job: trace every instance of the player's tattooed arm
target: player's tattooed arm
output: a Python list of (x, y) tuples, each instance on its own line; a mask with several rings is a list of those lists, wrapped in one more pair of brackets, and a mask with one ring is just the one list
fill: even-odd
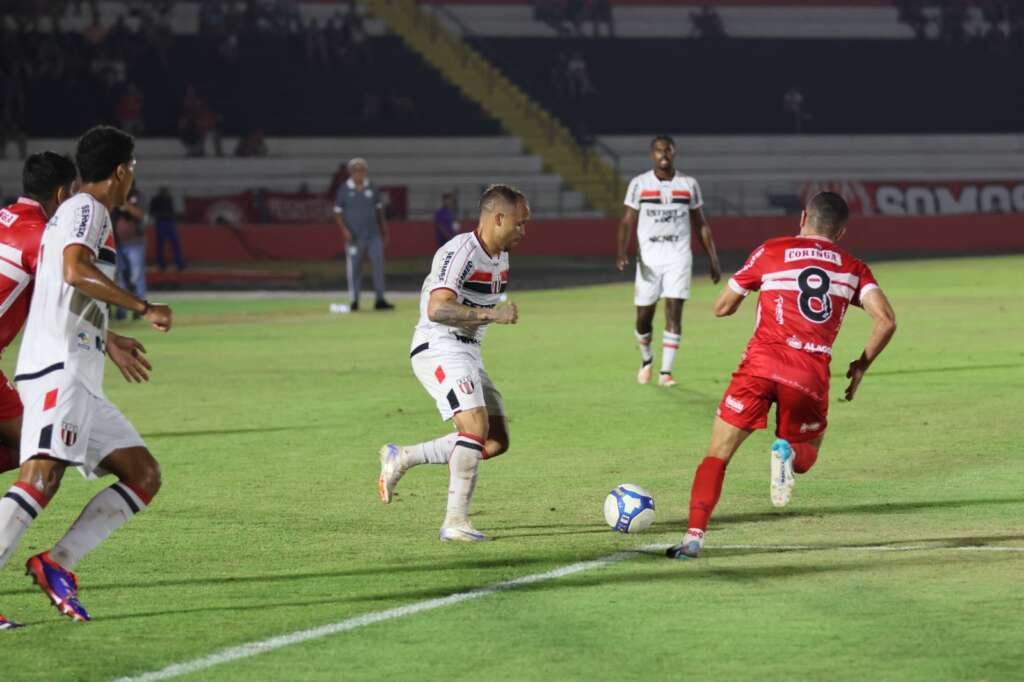
[(492, 323), (503, 324), (513, 324), (517, 322), (518, 316), (517, 309), (514, 303), (504, 304), (492, 309), (476, 308), (460, 304), (456, 300), (454, 292), (447, 289), (439, 289), (432, 292), (428, 305), (427, 313), (430, 320), (437, 323), (453, 326), (472, 328)]

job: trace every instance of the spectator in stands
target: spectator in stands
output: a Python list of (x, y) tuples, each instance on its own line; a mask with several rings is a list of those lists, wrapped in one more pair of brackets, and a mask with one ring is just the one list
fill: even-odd
[(544, 23), (551, 27), (557, 33), (559, 37), (571, 37), (571, 32), (566, 19), (566, 4), (565, 0), (530, 0), (533, 7), (533, 15), (535, 19)]
[(149, 212), (153, 219), (156, 232), (156, 260), (161, 271), (166, 270), (166, 263), (164, 255), (164, 248), (166, 244), (171, 247), (173, 258), (178, 271), (184, 270), (186, 265), (178, 237), (176, 221), (177, 217), (173, 199), (167, 186), (160, 188), (158, 194), (150, 201)]
[(188, 156), (194, 156), (201, 157), (206, 155), (206, 140), (211, 139), (216, 157), (223, 156), (220, 128), (220, 116), (210, 108), (195, 86), (189, 84), (183, 98), (179, 123), (179, 134)]
[(923, 0), (901, 0), (899, 4), (899, 21), (908, 25), (914, 32), (916, 39), (921, 40), (927, 39), (928, 19), (924, 12), (924, 5)]
[(704, 5), (699, 12), (692, 12), (690, 15), (690, 21), (698, 37), (705, 40), (717, 40), (725, 37), (726, 35), (724, 24), (718, 12), (712, 7), (708, 5)]
[[(115, 209), (111, 215), (117, 247), (117, 282), (119, 286), (132, 292), (141, 299), (147, 299), (147, 290), (145, 276), (145, 263), (146, 241), (145, 235), (146, 215), (143, 209), (142, 196), (136, 185), (129, 193), (126, 204)], [(116, 319), (125, 319), (127, 312), (122, 308), (118, 308), (115, 314)], [(133, 313), (133, 319), (139, 319), (140, 313)]]
[(267, 156), (269, 152), (264, 135), (263, 130), (256, 129), (239, 138), (234, 155), (237, 157), (260, 157)]
[(439, 248), (458, 234), (460, 226), (456, 219), (456, 210), (455, 193), (449, 192), (442, 195), (442, 206), (434, 213), (434, 225), (436, 241)]
[(581, 52), (577, 51), (572, 54), (567, 63), (567, 72), (570, 98), (578, 100), (597, 91), (595, 88), (590, 77), (588, 65)]
[(367, 161), (357, 157), (349, 161), (348, 166), (350, 177), (346, 183), (339, 188), (335, 198), (334, 213), (336, 222), (341, 230), (346, 247), (348, 280), (352, 311), (358, 310), (361, 286), (361, 267), (365, 257), (370, 257), (373, 273), (373, 284), (376, 295), (375, 310), (390, 310), (395, 307), (385, 300), (384, 249), (389, 238), (387, 221), (378, 192), (370, 183), (367, 177)]
[(804, 96), (798, 85), (794, 85), (783, 95), (783, 109), (787, 117), (791, 120), (793, 132), (799, 134), (803, 132), (804, 123), (809, 117), (805, 110), (805, 105)]
[(142, 93), (134, 83), (129, 83), (122, 92), (116, 108), (116, 114), (121, 128), (133, 135), (138, 136), (144, 132), (143, 111), (144, 98)]
[(606, 37), (613, 38), (615, 34), (613, 12), (610, 0), (588, 0), (585, 4), (587, 14), (592, 22), (593, 28), (593, 37), (599, 37), (601, 34), (601, 26), (604, 26), (604, 33)]

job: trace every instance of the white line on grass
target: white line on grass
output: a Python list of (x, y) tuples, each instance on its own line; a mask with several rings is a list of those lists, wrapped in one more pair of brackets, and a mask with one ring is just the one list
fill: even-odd
[[(556, 579), (609, 565), (636, 556), (639, 552), (663, 551), (669, 545), (647, 545), (632, 551), (618, 553), (594, 560), (576, 563), (546, 572), (502, 582), (490, 586), (415, 603), (383, 611), (374, 612), (326, 625), (225, 649), (211, 655), (172, 665), (160, 670), (132, 677), (119, 678), (114, 682), (152, 682), (181, 676), (240, 659), (375, 624), (459, 603), (537, 583)], [(979, 545), (975, 546), (912, 545), (898, 546), (879, 545), (871, 546), (760, 545), (747, 544), (712, 545), (719, 549), (783, 551), (831, 550), (897, 552), (922, 551), (967, 551), (1024, 552), (1024, 547)]]
[[(148, 682), (173, 678), (229, 662), (312, 640), (356, 629), (384, 621), (400, 618), (541, 582), (552, 580), (609, 565), (638, 555), (638, 551), (627, 551), (594, 560), (576, 563), (542, 573), (530, 575), (485, 587), (382, 611), (370, 613), (323, 626), (229, 648), (213, 654), (181, 663), (173, 664), (161, 670), (132, 677), (120, 678), (114, 682)], [(641, 550), (654, 549), (644, 546)]]

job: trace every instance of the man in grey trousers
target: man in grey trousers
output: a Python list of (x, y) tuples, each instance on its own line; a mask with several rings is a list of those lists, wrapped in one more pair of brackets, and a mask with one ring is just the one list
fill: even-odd
[(388, 240), (388, 226), (378, 192), (367, 179), (367, 164), (365, 159), (356, 157), (348, 162), (349, 179), (337, 189), (334, 210), (335, 221), (341, 229), (346, 246), (348, 281), (352, 312), (358, 310), (361, 285), (361, 268), (364, 258), (368, 255), (371, 261), (376, 299), (375, 310), (390, 310), (395, 307), (384, 299), (384, 247)]

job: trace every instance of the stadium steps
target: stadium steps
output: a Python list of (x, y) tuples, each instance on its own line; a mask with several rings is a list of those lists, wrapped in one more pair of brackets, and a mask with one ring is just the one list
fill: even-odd
[(486, 112), (498, 120), (511, 133), (521, 138), (528, 149), (542, 157), (549, 168), (560, 175), (571, 186), (584, 194), (589, 204), (607, 215), (618, 215), (625, 186), (618, 174), (597, 152), (583, 149), (565, 126), (506, 77), (500, 69), (451, 32), (432, 14), (420, 11), (414, 0), (366, 0), (365, 4), (415, 51)]

